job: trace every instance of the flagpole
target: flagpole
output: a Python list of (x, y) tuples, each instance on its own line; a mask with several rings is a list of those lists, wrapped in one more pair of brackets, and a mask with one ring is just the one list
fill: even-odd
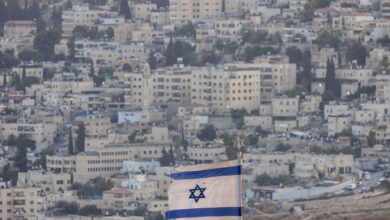
[(234, 146), (239, 152), (239, 158), (238, 160), (241, 167), (240, 182), (240, 194), (239, 192), (240, 197), (241, 215), (240, 219), (243, 220), (243, 198), (244, 194), (243, 185), (242, 170), (243, 162), (243, 158), (244, 154), (243, 151), (245, 148), (244, 142), (243, 141), (239, 135), (237, 135), (234, 141)]
[(240, 157), (239, 162), (241, 167), (240, 184), (240, 196), (241, 214), (241, 218), (239, 219), (243, 220), (243, 194), (244, 196), (243, 191), (243, 180), (242, 176), (243, 162), (243, 155), (244, 155), (242, 151), (240, 149)]

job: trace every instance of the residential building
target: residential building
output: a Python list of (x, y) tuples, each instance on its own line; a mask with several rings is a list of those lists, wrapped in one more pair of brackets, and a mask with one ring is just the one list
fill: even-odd
[(42, 214), (44, 210), (44, 203), (43, 198), (41, 195), (41, 189), (38, 187), (11, 187), (9, 183), (4, 182), (0, 182), (0, 219), (13, 219), (17, 220), (32, 219), (36, 219), (41, 218)]
[(214, 19), (220, 16), (222, 12), (222, 0), (191, 0), (187, 1), (175, 0), (169, 0), (170, 9), (169, 7), (170, 13), (170, 20), (173, 24), (178, 25), (183, 25), (189, 22), (192, 22), (198, 20), (210, 19)]
[(11, 39), (18, 38), (26, 36), (34, 36), (37, 32), (37, 26), (36, 22), (32, 21), (27, 21), (9, 20), (11, 21), (6, 21), (4, 24), (4, 37), (7, 38)]

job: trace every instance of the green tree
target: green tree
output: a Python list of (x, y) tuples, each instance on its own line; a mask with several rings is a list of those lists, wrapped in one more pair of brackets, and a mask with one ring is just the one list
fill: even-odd
[(44, 31), (40, 33), (35, 37), (34, 42), (34, 49), (35, 49), (40, 52), (45, 60), (50, 60), (53, 58), (54, 54), (54, 48), (55, 44), (59, 43), (61, 37), (61, 33), (55, 30), (47, 30), (49, 31)]
[(110, 39), (114, 39), (114, 29), (112, 27), (108, 27), (105, 31), (105, 36)]
[(43, 20), (45, 19), (39, 18), (37, 21), (37, 31), (40, 32), (45, 31), (47, 26), (45, 21)]
[(22, 80), (26, 78), (26, 69), (27, 68), (23, 67), (22, 72)]
[(131, 72), (132, 70), (132, 68), (130, 64), (126, 63), (124, 65), (123, 63), (122, 70), (126, 72)]
[(79, 204), (78, 206), (77, 202), (72, 202), (60, 201), (56, 203), (55, 207), (60, 210), (61, 210), (63, 214), (77, 214), (79, 209)]
[(169, 42), (165, 53), (165, 62), (166, 66), (170, 66), (177, 63), (177, 59), (181, 57), (182, 59), (183, 57), (184, 64), (188, 64), (194, 61), (192, 56), (194, 51), (194, 49), (190, 44), (183, 42), (179, 40), (173, 41), (172, 37)]
[(170, 66), (176, 63), (177, 62), (177, 58), (175, 54), (174, 47), (174, 43), (172, 38), (171, 38), (167, 46), (167, 48), (165, 52), (165, 64), (168, 66)]
[(7, 182), (10, 181), (12, 186), (16, 186), (17, 181), (18, 177), (18, 170), (11, 169), (10, 165), (8, 164), (6, 164), (3, 168), (0, 173), (0, 178)]
[(151, 0), (152, 3), (156, 4), (158, 8), (165, 7), (163, 8), (167, 8), (169, 5), (169, 0)]
[(72, 32), (72, 36), (76, 39), (84, 38), (88, 38), (89, 36), (89, 28), (86, 26), (81, 26), (79, 25), (75, 27)]
[(250, 146), (256, 145), (258, 144), (259, 136), (259, 134), (251, 134), (246, 137), (246, 141), (247, 145), (252, 145)]
[(23, 172), (27, 171), (28, 160), (27, 159), (27, 148), (29, 148), (33, 150), (36, 148), (35, 143), (36, 142), (32, 140), (26, 135), (22, 134), (18, 136), (16, 143), (17, 151), (16, 156), (15, 165), (19, 170)]
[(40, 154), (40, 158), (34, 163), (34, 166), (40, 166), (44, 169), (46, 170), (47, 168), (46, 164), (47, 160), (46, 162), (47, 155), (54, 155), (54, 148), (50, 147), (48, 147), (43, 150), (42, 150)]
[(276, 145), (275, 151), (285, 152), (291, 149), (291, 146), (287, 144), (280, 143)]
[(32, 4), (31, 5), (28, 10), (29, 18), (30, 19), (34, 20), (35, 18), (35, 20), (41, 18), (41, 13), (40, 8), (37, 2), (34, 0)]
[(25, 15), (23, 12), (23, 11), (18, 2), (14, 0), (9, 0), (6, 3), (7, 7), (7, 11), (6, 14), (7, 20), (23, 20)]
[(7, 145), (13, 146), (16, 145), (17, 141), (16, 143), (16, 138), (14, 134), (10, 134), (12, 135), (9, 135), (7, 141), (6, 140)]
[(247, 113), (247, 110), (244, 108), (240, 109), (231, 109), (231, 116), (233, 120), (233, 121), (238, 129), (241, 129), (244, 125), (244, 117)]
[(128, 0), (121, 0), (119, 10), (119, 14), (124, 16), (126, 20), (127, 19), (131, 19), (132, 15), (131, 17), (131, 12), (128, 4)]
[(114, 182), (113, 181), (109, 179), (105, 179), (101, 177), (97, 177), (93, 179), (84, 184), (78, 183), (77, 182), (72, 184), (71, 189), (77, 191), (77, 195), (82, 198), (88, 199), (91, 195), (102, 195), (104, 191), (110, 190), (114, 186)]
[(285, 91), (285, 95), (287, 95), (289, 97), (293, 97), (300, 96), (302, 94), (302, 90), (298, 87), (296, 87), (293, 89)]
[(4, 88), (7, 84), (7, 73), (4, 73), (3, 76), (3, 86)]
[(340, 97), (341, 93), (340, 83), (336, 80), (335, 73), (335, 67), (333, 61), (333, 59), (328, 59), (327, 62), (327, 67), (325, 81), (325, 91), (323, 96), (323, 100), (326, 101), (334, 100), (336, 97)]
[(258, 126), (255, 128), (255, 132), (257, 133), (262, 137), (266, 137), (268, 134), (269, 133), (260, 126)]
[(296, 180), (287, 175), (281, 175), (274, 177), (269, 176), (269, 175), (265, 173), (258, 176), (257, 175), (255, 181), (258, 187), (259, 186), (264, 186), (281, 185), (279, 184), (288, 185), (296, 182)]
[(172, 147), (171, 147), (169, 151), (165, 151), (167, 150), (164, 148), (162, 150), (162, 156), (159, 160), (159, 161), (162, 167), (163, 166), (170, 166), (174, 165), (174, 153)]
[(186, 37), (190, 37), (194, 39), (195, 39), (196, 33), (195, 25), (194, 25), (190, 22), (182, 26), (175, 29), (175, 35), (178, 36)]
[(356, 61), (358, 65), (364, 67), (366, 64), (366, 58), (368, 54), (366, 47), (364, 46), (359, 42), (355, 42), (350, 45), (349, 46), (346, 53), (346, 57), (349, 62), (351, 62)]
[(83, 123), (78, 126), (77, 135), (76, 139), (75, 144), (77, 151), (77, 153), (86, 151), (85, 150), (85, 126)]
[(150, 67), (151, 70), (156, 69), (157, 65), (157, 62), (153, 52), (151, 51), (148, 58), (148, 63)]
[(206, 127), (202, 129), (197, 136), (198, 136), (199, 139), (203, 141), (210, 141), (214, 140), (217, 136), (216, 134), (216, 130), (212, 124), (209, 124), (205, 126)]
[(388, 46), (390, 45), (390, 39), (388, 35), (383, 36), (385, 37), (379, 38), (377, 39), (377, 43), (382, 45), (383, 46), (387, 47)]
[(54, 76), (55, 72), (55, 70), (46, 68), (44, 68), (43, 71), (43, 81), (51, 80)]
[(311, 54), (310, 50), (305, 50), (303, 53), (302, 57), (302, 62), (303, 76), (302, 83), (303, 87), (307, 89), (308, 91), (312, 91), (311, 90), (312, 75), (311, 72), (312, 67), (311, 60)]
[(222, 50), (224, 54), (233, 54), (237, 51), (238, 47), (238, 44), (235, 42), (229, 42), (222, 44), (222, 46), (221, 50)]
[(252, 62), (253, 59), (260, 56), (268, 54), (275, 54), (279, 51), (278, 50), (273, 48), (274, 47), (267, 46), (261, 47), (263, 46), (256, 45), (254, 46), (249, 46), (245, 47), (244, 52), (244, 58), (245, 62)]
[(301, 21), (305, 22), (312, 21), (314, 16), (314, 10), (320, 8), (324, 8), (329, 6), (331, 2), (331, 0), (309, 0), (311, 1), (306, 1), (306, 4), (304, 5), (304, 9), (302, 13), (301, 14)]
[(65, 9), (71, 9), (73, 7), (72, 0), (67, 0), (67, 1), (64, 6)]
[(303, 55), (300, 49), (296, 47), (290, 47), (286, 49), (286, 54), (289, 58), (289, 62), (291, 63), (295, 63), (298, 67), (299, 66), (302, 64), (303, 60)]
[(61, 8), (57, 10), (54, 6), (51, 17), (52, 25), (53, 29), (60, 30), (62, 30), (62, 10)]
[(21, 51), (18, 55), (19, 59), (23, 61), (32, 61), (39, 62), (43, 61), (43, 59), (42, 54), (37, 51), (33, 50), (23, 50), (25, 51)]
[(114, 183), (113, 181), (109, 179), (105, 179), (100, 177), (96, 177), (93, 181), (92, 180), (94, 189), (94, 194), (97, 194), (102, 195), (103, 192), (109, 190), (113, 187), (114, 187)]
[(4, 24), (7, 20), (7, 8), (4, 1), (2, 0), (0, 0), (0, 36), (4, 35), (2, 34), (3, 32)]
[(70, 128), (69, 133), (68, 147), (68, 151), (69, 155), (73, 155), (74, 153), (73, 139), (72, 135), (72, 131)]
[(95, 205), (87, 205), (83, 207), (78, 211), (78, 214), (84, 216), (88, 216), (92, 215), (93, 216), (97, 216), (101, 215), (101, 209), (97, 208), (97, 206)]
[(3, 53), (4, 52), (0, 52), (0, 68), (11, 68), (19, 64), (19, 60), (15, 57), (12, 51), (6, 51)]
[(376, 139), (376, 135), (374, 131), (371, 130), (369, 133), (368, 137), (367, 135), (367, 140), (368, 146), (372, 147), (377, 143)]
[(25, 77), (24, 79), (20, 79), (18, 75), (15, 75), (12, 80), (11, 85), (13, 85), (15, 86), (15, 90), (21, 91), (25, 91), (27, 87), (29, 87), (34, 84), (39, 84), (40, 82), (38, 78), (36, 77), (28, 76), (30, 77)]
[(106, 79), (113, 79), (114, 69), (110, 67), (103, 67), (99, 69), (98, 74), (93, 76), (93, 79), (96, 85), (97, 86), (101, 86)]
[(246, 31), (245, 33), (244, 31), (242, 37), (243, 43), (247, 43), (259, 45), (270, 39), (269, 37), (270, 37), (267, 31)]
[(234, 148), (234, 141), (233, 141), (235, 137), (234, 135), (231, 135), (227, 133), (223, 133), (220, 137), (223, 141), (225, 146), (225, 153), (227, 157), (229, 160), (233, 160), (238, 158), (238, 153), (237, 149)]
[(75, 51), (75, 40), (76, 38), (72, 36), (72, 37), (69, 38), (67, 42), (67, 45), (69, 53), (69, 59), (73, 60), (74, 59)]
[(160, 213), (158, 213), (154, 216), (153, 217), (151, 220), (164, 220), (164, 216)]
[(339, 46), (340, 42), (340, 33), (338, 32), (330, 32), (326, 30), (322, 30), (318, 35), (316, 40), (315, 41), (319, 48), (329, 47), (336, 48)]

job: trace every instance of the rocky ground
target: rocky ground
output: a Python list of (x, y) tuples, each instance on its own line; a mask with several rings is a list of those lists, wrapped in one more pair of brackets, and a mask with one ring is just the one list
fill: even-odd
[(251, 216), (243, 219), (248, 220), (314, 220), (371, 220), (386, 220), (390, 219), (390, 193), (383, 193), (385, 192), (380, 192), (367, 193), (341, 197), (326, 199), (313, 200), (301, 202), (295, 202), (283, 204), (283, 208), (291, 207), (295, 205), (303, 205), (305, 209), (301, 212), (293, 214), (281, 213), (277, 212), (271, 213), (268, 211), (272, 210), (270, 204), (258, 206), (260, 208), (252, 209), (250, 211), (257, 213)]

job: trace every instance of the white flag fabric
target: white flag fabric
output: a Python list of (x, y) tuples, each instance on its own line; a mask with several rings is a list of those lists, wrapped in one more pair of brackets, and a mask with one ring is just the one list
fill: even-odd
[(236, 220), (241, 219), (241, 166), (239, 162), (237, 160), (211, 164), (204, 164), (189, 166), (182, 166), (177, 168), (171, 175), (173, 182), (170, 187), (168, 192), (169, 200), (169, 210), (166, 214), (166, 219), (184, 219), (221, 220)]

